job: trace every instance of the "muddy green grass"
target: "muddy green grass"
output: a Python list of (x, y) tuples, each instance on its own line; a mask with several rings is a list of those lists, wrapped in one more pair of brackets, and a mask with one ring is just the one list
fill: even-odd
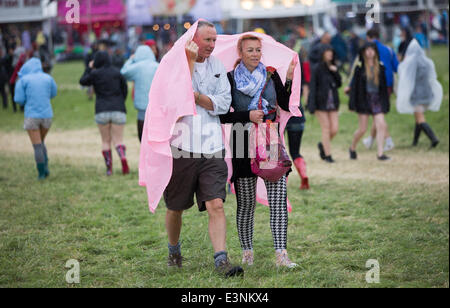
[[(387, 119), (396, 147), (389, 155), (394, 159), (386, 163), (377, 162), (374, 151), (358, 146), (359, 159), (355, 162), (349, 161), (347, 150), (357, 123), (356, 115), (347, 111), (347, 99), (342, 95), (343, 105), (340, 116), (340, 132), (332, 146), (337, 163), (331, 166), (320, 161), (316, 147), (320, 137), (320, 130), (316, 119), (308, 114), (302, 150), (307, 162), (311, 185), (311, 191), (298, 191), (299, 179), (295, 171), (288, 181), (288, 195), (294, 210), (289, 216), (288, 248), (291, 259), (300, 265), (297, 269), (285, 270), (276, 268), (269, 222), (269, 209), (258, 204), (255, 219), (255, 265), (247, 268), (244, 278), (223, 280), (214, 273), (212, 251), (208, 233), (208, 217), (194, 208), (185, 213), (181, 238), (183, 254), (186, 260), (181, 270), (167, 268), (167, 239), (164, 223), (165, 213), (163, 201), (153, 216), (148, 210), (145, 189), (138, 186), (137, 168), (139, 148), (135, 123), (136, 116), (130, 97), (127, 101), (128, 115), (125, 137), (132, 173), (127, 176), (120, 175), (117, 154), (113, 157), (115, 174), (107, 179), (100, 151), (100, 138), (94, 122), (94, 104), (76, 84), (84, 67), (78, 62), (56, 65), (53, 74), (60, 88), (57, 98), (53, 102), (55, 114), (54, 123), (46, 142), (49, 151), (51, 176), (46, 180), (39, 182), (28, 137), (21, 129), (23, 115), (8, 110), (0, 112), (0, 287), (289, 287), (449, 287), (449, 184), (448, 137), (448, 49), (439, 48), (432, 51), (440, 80), (445, 90), (445, 98), (440, 113), (427, 113), (427, 118), (442, 142), (437, 149), (428, 150), (429, 142), (423, 135), (417, 148), (411, 148), (414, 123), (412, 116), (397, 114), (394, 107)], [(234, 195), (228, 195), (225, 205), (228, 228), (227, 245), (232, 261), (240, 263), (241, 253), (235, 223), (236, 203)], [(66, 262), (72, 258), (80, 262), (80, 284), (71, 285), (66, 282)], [(376, 259), (380, 266), (380, 284), (366, 283), (366, 261)]]

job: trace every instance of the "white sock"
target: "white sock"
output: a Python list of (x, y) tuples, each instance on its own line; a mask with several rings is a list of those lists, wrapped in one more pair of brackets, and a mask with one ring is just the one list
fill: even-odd
[(391, 137), (387, 137), (389, 138), (386, 138), (386, 144), (388, 144), (392, 145), (393, 143), (393, 141)]

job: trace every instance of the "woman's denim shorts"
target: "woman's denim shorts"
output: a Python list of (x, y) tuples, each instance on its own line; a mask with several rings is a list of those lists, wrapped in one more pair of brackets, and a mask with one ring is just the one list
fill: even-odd
[(23, 126), (25, 130), (39, 130), (41, 127), (49, 130), (52, 124), (52, 118), (47, 118), (43, 119), (39, 118), (25, 118), (24, 121), (24, 126)]
[(108, 124), (125, 125), (126, 123), (126, 113), (117, 111), (112, 111), (114, 112), (102, 112), (95, 115), (95, 120), (97, 124), (104, 125)]

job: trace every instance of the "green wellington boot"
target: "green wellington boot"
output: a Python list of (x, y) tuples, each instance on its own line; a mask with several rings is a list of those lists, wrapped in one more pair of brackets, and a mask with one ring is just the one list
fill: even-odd
[(45, 177), (48, 177), (50, 174), (48, 166), (48, 157), (46, 152), (44, 152), (45, 160), (45, 168), (44, 166)]
[(45, 163), (37, 163), (38, 176), (38, 180), (41, 180), (46, 178), (45, 167)]

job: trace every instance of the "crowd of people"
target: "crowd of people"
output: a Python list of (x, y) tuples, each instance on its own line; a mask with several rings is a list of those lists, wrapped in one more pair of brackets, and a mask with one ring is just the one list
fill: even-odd
[[(50, 74), (52, 66), (51, 54), (48, 45), (48, 41), (42, 30), (38, 29), (29, 30), (28, 28), (21, 32), (17, 28), (13, 27), (7, 32), (0, 31), (0, 93), (4, 110), (8, 107), (9, 103), (6, 90), (7, 88), (11, 98), (11, 105), (15, 113), (18, 109), (14, 99), (15, 87), (18, 77), (19, 71), (27, 60), (33, 58), (39, 58), (44, 72)], [(22, 112), (24, 107), (20, 107)]]
[[(133, 81), (132, 97), (137, 113), (137, 131), (141, 143), (140, 184), (146, 186), (151, 209), (150, 195), (158, 201), (163, 196), (167, 206), (166, 227), (168, 238), (168, 266), (183, 267), (180, 239), (183, 212), (193, 206), (195, 194), (199, 211), (207, 211), (209, 218), (209, 233), (214, 251), (214, 261), (217, 271), (227, 277), (241, 275), (244, 270), (241, 266), (230, 264), (226, 247), (226, 221), (223, 205), (226, 198), (227, 180), (234, 184), (237, 200), (237, 230), (242, 250), (242, 263), (250, 266), (254, 263), (253, 240), (254, 217), (258, 180), (250, 152), (252, 145), (250, 134), (258, 125), (278, 123), (280, 111), (292, 115), (286, 125), (290, 155), (301, 180), (300, 189), (310, 189), (305, 160), (300, 151), (307, 110), (318, 119), (322, 133), (318, 148), (320, 158), (327, 163), (335, 163), (332, 154), (332, 142), (339, 130), (340, 88), (345, 85), (336, 60), (338, 52), (331, 43), (332, 37), (326, 31), (308, 49), (302, 48), (298, 56), (285, 60), (285, 71), (266, 66), (262, 59), (273, 57), (273, 53), (263, 55), (264, 46), (268, 43), (263, 34), (255, 32), (239, 37), (233, 42), (238, 58), (212, 55), (219, 41), (214, 24), (200, 20), (177, 41), (160, 64), (160, 55), (155, 40), (143, 40), (128, 60), (109, 49), (107, 41), (99, 41), (86, 58), (85, 71), (78, 82), (87, 88), (90, 95), (95, 94), (95, 119), (102, 141), (101, 147), (108, 177), (113, 174), (112, 147), (116, 149), (121, 161), (123, 175), (129, 173), (123, 133), (127, 115), (125, 103), (128, 93), (127, 81)], [(345, 92), (349, 97), (349, 109), (358, 115), (358, 124), (349, 149), (349, 159), (357, 160), (356, 146), (368, 130), (369, 116), (374, 118), (370, 136), (362, 142), (369, 148), (376, 140), (377, 158), (380, 162), (391, 160), (385, 153), (394, 147), (386, 119), (391, 107), (390, 98), (394, 88), (394, 74), (398, 72), (397, 109), (400, 113), (414, 114), (416, 123), (412, 144), (416, 145), (422, 131), (431, 139), (431, 147), (436, 147), (439, 141), (424, 116), (425, 110), (438, 111), (442, 100), (442, 88), (438, 82), (433, 62), (428, 58), (417, 40), (406, 27), (402, 32), (403, 38), (397, 55), (394, 50), (381, 42), (378, 30), (374, 28), (367, 32), (367, 39), (353, 61)], [(57, 86), (50, 74), (48, 62), (39, 52), (46, 43), (33, 47), (17, 46), (12, 41), (7, 47), (7, 54), (1, 58), (0, 87), (3, 96), (7, 83), (14, 102), (24, 107), (24, 128), (28, 133), (33, 146), (39, 179), (44, 179), (50, 175), (45, 139), (51, 125), (53, 114), (50, 100), (57, 95)], [(269, 211), (276, 266), (292, 268), (298, 266), (287, 255), (288, 205), (287, 179), (292, 170), (288, 170), (274, 181), (262, 176)], [(221, 124), (239, 124), (246, 128), (243, 134), (224, 141)], [(228, 168), (223, 156), (226, 142), (232, 144), (233, 154)], [(294, 71), (301, 66), (302, 84), (297, 86)], [(286, 47), (278, 42), (272, 49), (283, 53)], [(188, 127), (187, 135), (179, 137), (178, 132), (183, 133), (183, 127)], [(231, 70), (225, 68), (231, 60), (234, 64)], [(296, 94), (300, 95), (293, 106), (292, 97)], [(169, 162), (160, 156), (169, 153)], [(228, 179), (228, 170), (232, 170), (232, 176)], [(279, 129), (277, 133), (281, 136), (285, 133)]]
[[(353, 63), (348, 84), (344, 91), (349, 97), (349, 109), (357, 113), (359, 125), (349, 149), (349, 155), (352, 160), (357, 160), (356, 147), (361, 138), (367, 133), (369, 116), (373, 116), (373, 124), (369, 136), (362, 141), (367, 148), (371, 148), (375, 140), (377, 144), (377, 158), (381, 161), (391, 160), (384, 152), (394, 149), (394, 143), (389, 131), (385, 116), (390, 110), (390, 98), (394, 91), (394, 75), (401, 68), (409, 67), (410, 75), (403, 74), (399, 79), (399, 85), (397, 93), (397, 110), (401, 113), (414, 113), (416, 121), (413, 145), (417, 145), (417, 141), (421, 131), (425, 132), (431, 141), (431, 147), (436, 147), (439, 142), (433, 131), (425, 119), (424, 111), (437, 109), (434, 104), (439, 106), (442, 99), (442, 88), (436, 82), (436, 74), (434, 65), (424, 52), (423, 48), (413, 36), (409, 28), (402, 28), (402, 38), (398, 55), (392, 48), (380, 42), (380, 33), (375, 27), (367, 31), (366, 40)], [(322, 129), (322, 140), (318, 144), (320, 157), (326, 162), (333, 163), (330, 141), (338, 134), (338, 113), (340, 101), (337, 89), (342, 86), (342, 79), (335, 62), (335, 52), (330, 42), (330, 37), (326, 32), (312, 48), (313, 57), (308, 58), (312, 72), (309, 85), (308, 98), (306, 104), (307, 109), (316, 115)], [(405, 105), (405, 99), (414, 106), (414, 110), (402, 108), (399, 102)], [(403, 86), (407, 79), (414, 88), (409, 89)], [(404, 61), (408, 50), (410, 61)], [(413, 55), (415, 59), (415, 67), (412, 61)], [(425, 85), (426, 89), (421, 89), (421, 85)]]

